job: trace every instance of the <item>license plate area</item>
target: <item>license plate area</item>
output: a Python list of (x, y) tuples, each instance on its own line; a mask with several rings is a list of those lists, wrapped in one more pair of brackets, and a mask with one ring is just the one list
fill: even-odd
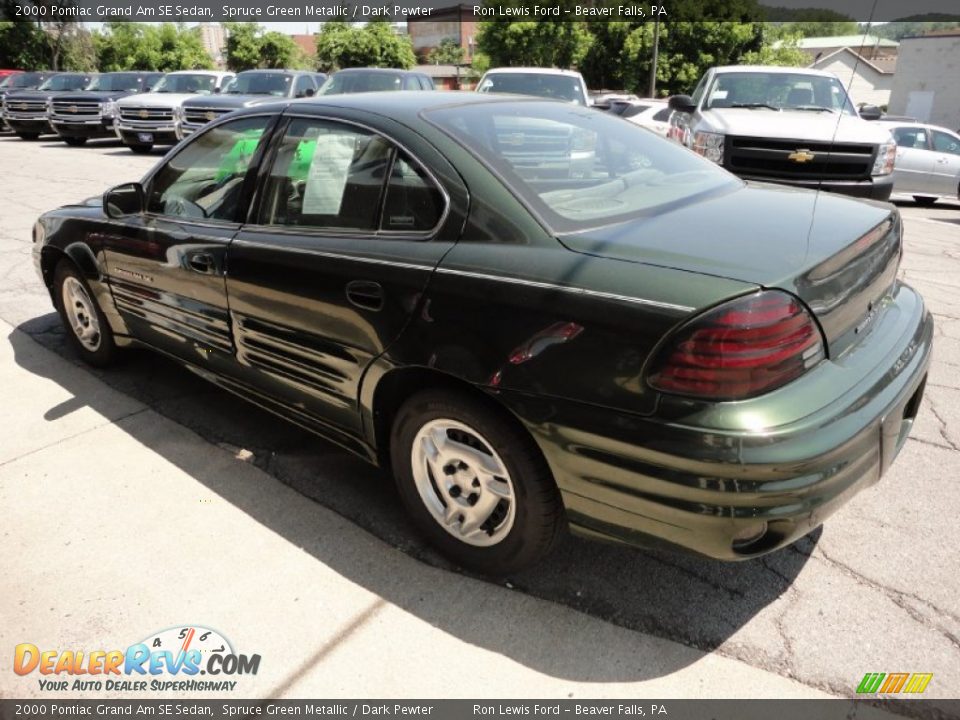
[(154, 139), (153, 133), (138, 133), (137, 136), (138, 140), (143, 143), (152, 143)]

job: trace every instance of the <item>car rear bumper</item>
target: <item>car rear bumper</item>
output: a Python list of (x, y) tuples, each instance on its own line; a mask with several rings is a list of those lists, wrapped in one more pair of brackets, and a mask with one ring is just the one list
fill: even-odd
[(889, 199), (893, 190), (894, 184), (892, 175), (880, 176), (865, 180), (821, 180), (805, 178), (795, 179), (776, 178), (744, 175), (739, 175), (742, 179), (752, 181), (781, 184), (810, 189), (817, 189), (846, 195), (854, 197), (885, 201)]
[[(828, 360), (791, 385), (748, 402), (715, 404), (711, 414), (675, 414), (674, 421), (636, 415), (554, 399), (522, 397), (505, 392), (500, 395), (531, 431), (553, 472), (573, 530), (596, 537), (643, 546), (664, 546), (724, 560), (746, 559), (783, 547), (813, 530), (858, 491), (878, 481), (906, 441), (923, 394), (932, 345), (933, 321), (917, 292), (901, 284), (866, 338), (840, 358)], [(827, 384), (832, 400), (822, 407), (801, 407), (804, 396), (815, 396), (808, 383)], [(785, 412), (797, 414), (795, 420), (773, 427), (750, 430), (750, 424), (763, 427), (765, 418), (782, 417)], [(725, 418), (723, 423), (692, 422), (706, 417)]]

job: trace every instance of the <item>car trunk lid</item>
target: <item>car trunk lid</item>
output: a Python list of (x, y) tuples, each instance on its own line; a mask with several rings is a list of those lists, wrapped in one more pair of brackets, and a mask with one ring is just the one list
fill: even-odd
[(789, 291), (801, 298), (815, 315), (826, 337), (829, 356), (837, 357), (867, 331), (895, 281), (901, 250), (899, 215), (891, 205), (855, 200), (838, 195), (756, 184), (626, 223), (559, 236), (564, 245), (576, 252), (721, 277)]

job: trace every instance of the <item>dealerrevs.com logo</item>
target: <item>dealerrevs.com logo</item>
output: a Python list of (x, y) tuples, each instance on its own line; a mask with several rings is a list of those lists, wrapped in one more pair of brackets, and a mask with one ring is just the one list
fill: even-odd
[(155, 633), (123, 650), (42, 649), (31, 643), (19, 643), (14, 650), (14, 672), (21, 676), (39, 675), (39, 688), (45, 691), (233, 691), (239, 682), (233, 677), (257, 674), (261, 658), (259, 654), (237, 654), (228, 638), (207, 627), (193, 625), (172, 628)]

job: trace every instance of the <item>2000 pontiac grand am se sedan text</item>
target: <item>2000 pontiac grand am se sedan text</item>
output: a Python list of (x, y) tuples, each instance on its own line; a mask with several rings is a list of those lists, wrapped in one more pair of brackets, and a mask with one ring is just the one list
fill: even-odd
[(118, 186), (100, 198), (46, 213), (35, 226), (35, 262), (82, 358), (106, 366), (124, 345), (143, 344), (177, 359), (198, 374), (391, 470), (410, 514), (428, 538), (457, 562), (492, 574), (511, 571), (542, 558), (563, 528), (637, 544), (658, 543), (732, 561), (782, 547), (812, 530), (856, 491), (878, 480), (903, 445), (921, 401), (934, 328), (920, 295), (896, 278), (903, 249), (901, 219), (893, 206), (789, 188), (746, 184), (720, 168), (621, 119), (563, 103), (471, 94), (384, 93), (282, 103), (240, 111), (215, 122), (168, 154), (141, 182)]

